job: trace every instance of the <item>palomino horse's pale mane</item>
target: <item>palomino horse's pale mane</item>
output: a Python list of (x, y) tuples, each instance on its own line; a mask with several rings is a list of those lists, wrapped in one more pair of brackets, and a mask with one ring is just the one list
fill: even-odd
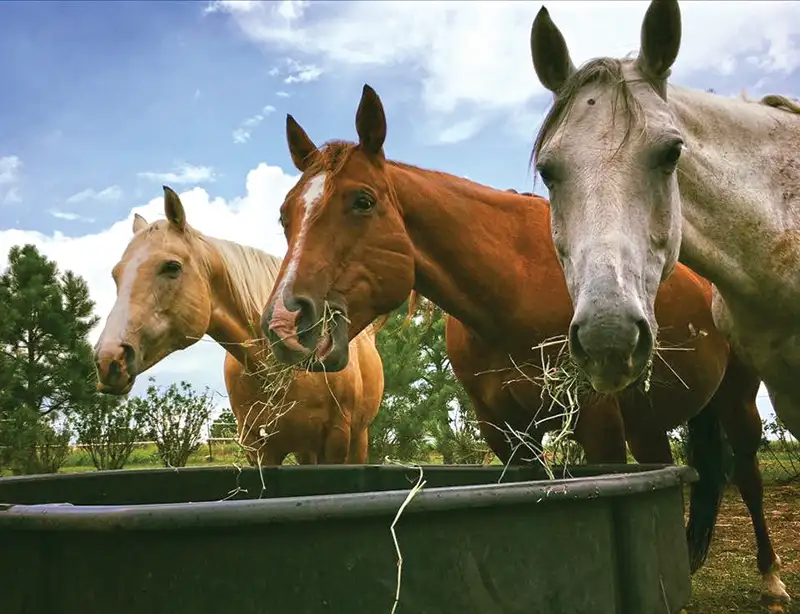
[(281, 267), (282, 259), (255, 248), (227, 240), (201, 235), (200, 239), (210, 246), (216, 249), (225, 269), (232, 294), (237, 304), (254, 322), (258, 323), (261, 311), (268, 300)]
[[(535, 163), (542, 149), (559, 125), (565, 121), (581, 90), (589, 84), (598, 83), (613, 86), (614, 98), (612, 104), (612, 116), (615, 120), (621, 104), (626, 123), (620, 147), (625, 144), (638, 120), (644, 115), (641, 105), (632, 92), (630, 85), (634, 80), (626, 79), (623, 73), (623, 67), (634, 63), (636, 59), (596, 58), (587, 62), (570, 75), (555, 98), (551, 107), (544, 119), (537, 134), (532, 152), (531, 161)], [(759, 100), (749, 100), (744, 95), (740, 96), (744, 101), (784, 110), (791, 113), (800, 114), (800, 104), (785, 96), (772, 94), (763, 97)], [(658, 90), (655, 84), (642, 76), (641, 81), (650, 82), (654, 89)]]

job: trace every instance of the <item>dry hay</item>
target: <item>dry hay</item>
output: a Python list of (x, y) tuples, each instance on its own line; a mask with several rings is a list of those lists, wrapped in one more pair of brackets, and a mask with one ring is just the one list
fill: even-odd
[[(523, 450), (528, 451), (533, 455), (522, 459), (526, 461), (536, 461), (543, 467), (548, 479), (555, 479), (556, 460), (562, 460), (561, 477), (568, 477), (574, 443), (572, 439), (580, 411), (581, 402), (601, 396), (593, 388), (589, 380), (571, 357), (567, 335), (558, 335), (545, 340), (531, 349), (539, 352), (539, 364), (529, 362), (517, 364), (509, 354), (509, 359), (517, 375), (505, 381), (504, 386), (527, 381), (537, 386), (541, 391), (542, 403), (524, 430), (516, 429), (506, 422), (503, 426), (491, 424), (504, 435), (512, 450), (511, 459)], [(647, 395), (653, 383), (653, 365), (655, 360), (661, 360), (682, 385), (688, 388), (686, 384), (664, 358), (663, 353), (667, 351), (692, 351), (693, 348), (667, 347), (657, 341), (653, 356), (648, 363), (642, 376), (634, 386)], [(531, 430), (538, 431), (543, 427), (548, 431), (549, 439), (547, 444), (542, 445), (529, 434)], [(525, 371), (525, 367), (537, 369), (538, 375), (532, 376)], [(551, 430), (546, 426), (557, 422), (561, 423), (559, 428)], [(705, 335), (705, 331), (695, 331), (690, 325), (693, 338), (696, 334)], [(505, 474), (505, 468), (500, 478), (501, 482)]]
[[(249, 370), (250, 374), (258, 378), (261, 384), (261, 391), (258, 400), (251, 404), (237, 431), (237, 446), (238, 458), (232, 463), (241, 474), (241, 468), (250, 458), (258, 469), (261, 482), (260, 499), (266, 490), (263, 474), (263, 448), (269, 439), (277, 434), (279, 421), (297, 405), (296, 401), (287, 399), (289, 390), (296, 376), (300, 373), (308, 373), (316, 358), (311, 356), (297, 364), (288, 365), (278, 361), (272, 350), (272, 344), (266, 346), (264, 338), (254, 338), (238, 345), (258, 348), (257, 364)], [(321, 338), (332, 332), (337, 324), (337, 317), (345, 317), (333, 310), (326, 301), (323, 311), (323, 315), (317, 322), (298, 332), (299, 334), (322, 325)], [(237, 484), (223, 500), (227, 500), (247, 490), (239, 486), (237, 477)], [(327, 372), (323, 370), (329, 392), (341, 411), (343, 411), (328, 381)]]

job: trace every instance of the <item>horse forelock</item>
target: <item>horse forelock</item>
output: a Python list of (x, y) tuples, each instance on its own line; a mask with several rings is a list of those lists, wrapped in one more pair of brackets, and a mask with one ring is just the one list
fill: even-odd
[[(590, 60), (570, 75), (554, 100), (540, 127), (536, 136), (529, 163), (536, 164), (543, 148), (561, 124), (567, 121), (569, 114), (581, 91), (588, 85), (598, 83), (610, 86), (613, 94), (612, 105), (612, 120), (616, 119), (617, 113), (621, 110), (624, 115), (625, 127), (620, 147), (628, 140), (634, 127), (643, 115), (643, 111), (630, 86), (633, 81), (625, 77), (623, 68), (636, 60), (628, 59), (623, 60), (605, 57)], [(641, 81), (653, 83), (642, 75)]]

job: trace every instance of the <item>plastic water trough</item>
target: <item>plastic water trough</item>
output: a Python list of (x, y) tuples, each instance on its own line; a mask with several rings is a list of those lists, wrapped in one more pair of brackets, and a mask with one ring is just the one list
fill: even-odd
[[(263, 468), (208, 467), (155, 470), (132, 470), (0, 478), (0, 611), (4, 614), (273, 614), (390, 614), (397, 584), (397, 554), (390, 526), (419, 476), (419, 468), (361, 465), (353, 466), (287, 466)], [(689, 601), (691, 586), (683, 513), (683, 485), (697, 479), (694, 469), (679, 466), (619, 465), (573, 467), (569, 478), (550, 480), (534, 467), (509, 467), (500, 483), (503, 466), (422, 465), (425, 484), (404, 509), (395, 530), (403, 561), (398, 614), (675, 614)]]

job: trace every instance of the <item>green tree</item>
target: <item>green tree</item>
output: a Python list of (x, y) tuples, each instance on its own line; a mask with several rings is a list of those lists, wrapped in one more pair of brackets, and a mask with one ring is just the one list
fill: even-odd
[(210, 425), (210, 435), (214, 438), (233, 438), (237, 437), (237, 424), (235, 416), (231, 409), (224, 409), (214, 422)]
[(135, 442), (143, 437), (143, 425), (142, 404), (116, 396), (97, 394), (94, 398), (94, 402), (82, 409), (75, 421), (75, 428), (79, 442), (85, 446), (96, 469), (101, 470), (122, 469), (133, 452)]
[(404, 327), (404, 321), (407, 311), (407, 302), (395, 311), (378, 335), (377, 344), (384, 366), (384, 393), (379, 411), (370, 428), (370, 448), (369, 455), (372, 462), (382, 463), (387, 457), (393, 460), (405, 461), (424, 460), (427, 456), (430, 444), (426, 428), (427, 416), (417, 408), (422, 399), (418, 385), (423, 368), (419, 344), (421, 329), (415, 321)]
[(408, 307), (407, 302), (395, 311), (378, 337), (378, 347), (384, 363), (385, 391), (380, 411), (370, 430), (370, 458), (379, 463), (384, 457), (404, 461), (427, 461), (431, 451), (438, 451), (446, 463), (481, 462), (487, 450), (478, 434), (473, 411), (465, 391), (453, 374), (446, 351), (444, 332), (444, 313), (437, 307), (423, 300), (420, 304), (427, 305), (428, 316), (417, 315), (404, 325)]
[(441, 308), (422, 298), (419, 305), (427, 312), (416, 325), (419, 329), (418, 345), (422, 370), (417, 384), (421, 399), (417, 409), (426, 416), (427, 430), (433, 440), (433, 447), (442, 457), (442, 462), (448, 464), (481, 463), (489, 449), (483, 441), (476, 424), (476, 418), (467, 393), (454, 375), (446, 349), (445, 336), (445, 315)]
[(202, 394), (197, 393), (188, 382), (182, 381), (178, 384), (174, 383), (165, 389), (160, 389), (154, 385), (154, 378), (149, 377), (151, 384), (147, 389), (145, 397), (131, 398), (130, 402), (136, 404), (146, 432), (155, 442), (160, 460), (165, 467), (184, 467), (189, 458), (199, 447), (202, 429), (209, 419), (213, 406), (213, 395), (207, 387)]
[(33, 245), (13, 246), (8, 255), (8, 266), (0, 278), (0, 302), (3, 322), (0, 328), (0, 381), (5, 389), (0, 401), (0, 440), (4, 445), (3, 460), (16, 472), (56, 471), (65, 458), (70, 436), (69, 423), (76, 410), (88, 403), (96, 394), (92, 349), (85, 337), (98, 321), (86, 282), (71, 272), (59, 273), (56, 264), (45, 257)]

